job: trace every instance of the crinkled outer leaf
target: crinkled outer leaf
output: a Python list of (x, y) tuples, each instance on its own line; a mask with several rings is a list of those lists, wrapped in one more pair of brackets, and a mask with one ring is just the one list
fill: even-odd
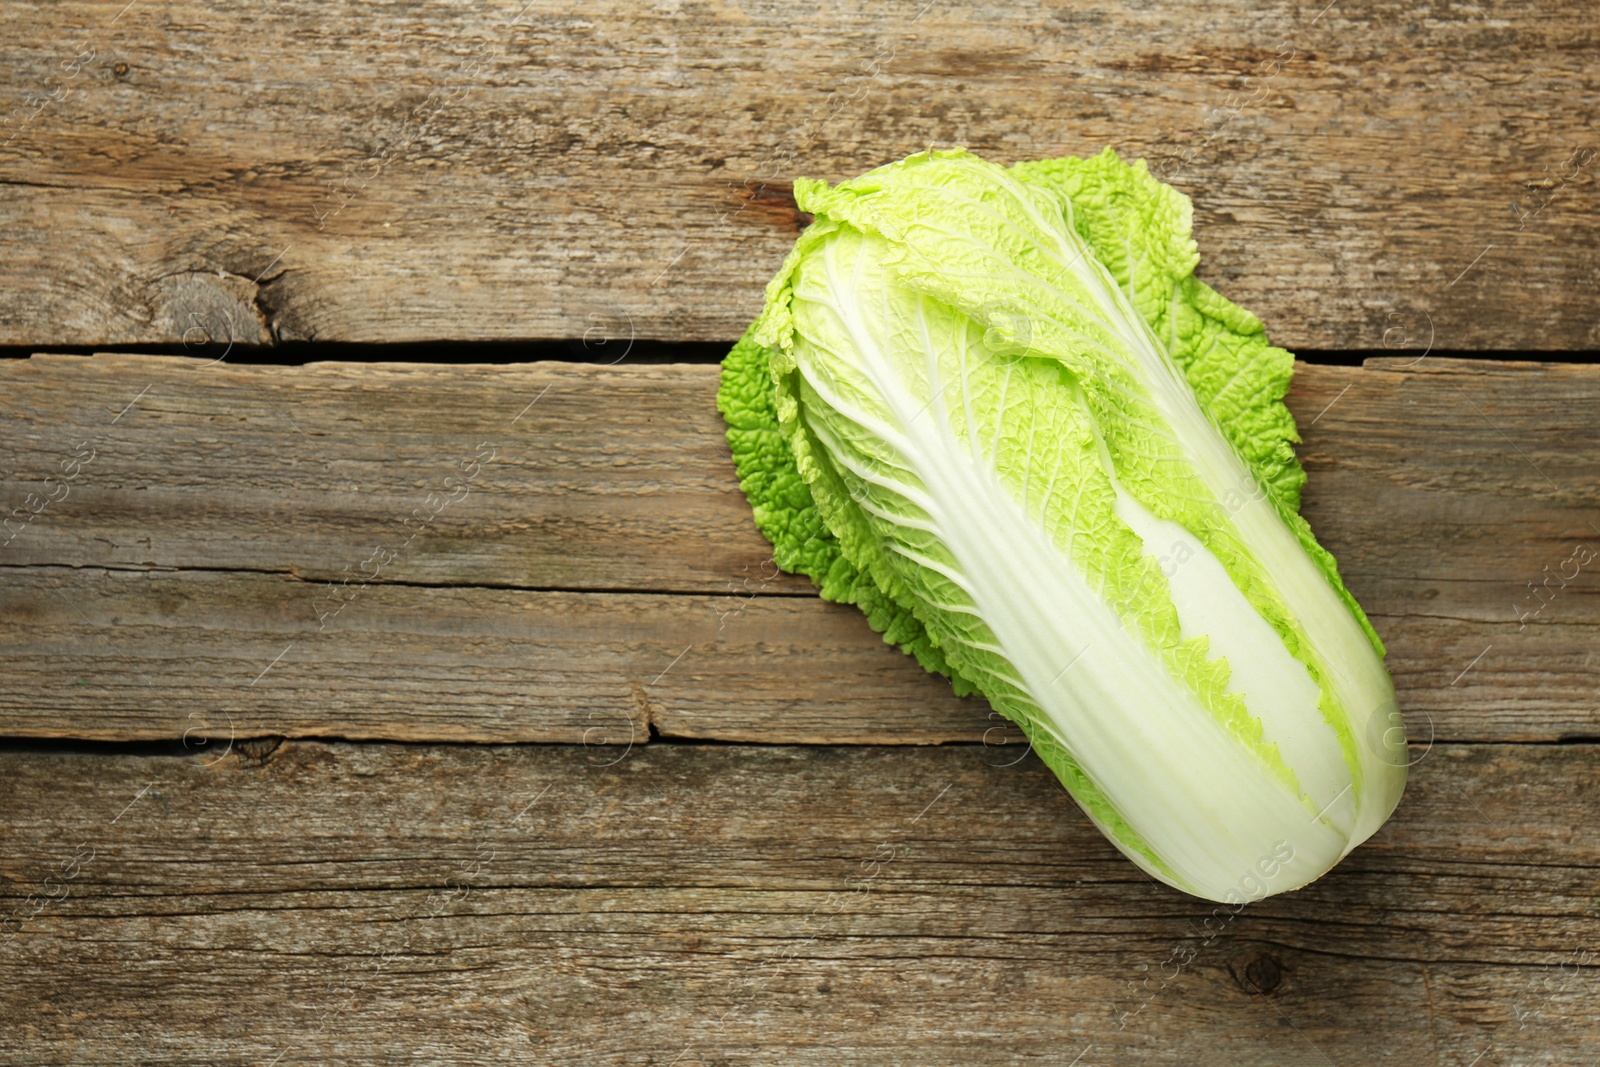
[(1200, 401), (1262, 481), (1295, 511), (1305, 478), (1291, 446), (1299, 441), (1289, 410), (1282, 404), (1293, 372), (1293, 356), (1267, 343), (1261, 322), (1193, 276), (1200, 257), (1192, 235), (1192, 204), (1186, 196), (1150, 175), (1142, 160), (1127, 165), (1109, 148), (1088, 160), (1073, 157), (1017, 163), (1011, 173), (1027, 184), (1056, 188), (1071, 201), (1073, 225), (1182, 369)]
[[(1399, 795), (1393, 766), (1371, 775), (1372, 724), (1392, 707), (1392, 689), (1371, 651), (1351, 656), (1365, 618), (1328, 605), (1344, 592), (1331, 565), (1292, 511), (1303, 475), (1292, 458), (1293, 425), (1281, 403), (1292, 361), (1262, 339), (1259, 323), (1194, 280), (1188, 201), (1111, 155), (1020, 166), (1007, 173), (959, 152), (917, 156), (836, 187), (797, 182), (800, 206), (818, 216), (769, 288), (764, 315), (728, 357), (720, 400), (740, 477), (779, 566), (809, 574), (829, 598), (858, 603), (885, 636), (1023, 725), (1042, 757), (1111, 839), (1150, 873), (1215, 900), (1251, 892), (1251, 852), (1270, 858), (1288, 834), (1300, 849), (1300, 870), (1267, 892), (1304, 883), (1376, 828)], [(1264, 812), (1250, 825), (1235, 826), (1240, 811)]]
[(1192, 235), (1192, 204), (1188, 197), (1150, 175), (1143, 159), (1127, 165), (1109, 148), (1088, 160), (1073, 157), (1017, 163), (1011, 170), (1023, 183), (1057, 187), (1070, 201), (1074, 225), (1182, 370), (1204, 408), (1275, 498), (1283, 517), (1355, 615), (1381, 656), (1382, 640), (1340, 578), (1334, 558), (1318, 542), (1298, 512), (1305, 475), (1292, 448), (1300, 439), (1284, 399), (1290, 387), (1294, 360), (1288, 351), (1271, 345), (1258, 318), (1193, 276), (1200, 257)]
[(824, 599), (856, 605), (865, 613), (873, 629), (919, 661), (925, 669), (950, 677), (957, 695), (972, 695), (978, 688), (954, 672), (912, 612), (879, 590), (840, 550), (838, 540), (824, 524), (781, 431), (774, 406), (767, 349), (755, 342), (750, 328), (724, 360), (717, 403), (728, 425), (727, 437), (743, 490), (752, 504), (757, 527), (774, 547), (772, 562), (784, 571), (806, 575), (815, 583)]

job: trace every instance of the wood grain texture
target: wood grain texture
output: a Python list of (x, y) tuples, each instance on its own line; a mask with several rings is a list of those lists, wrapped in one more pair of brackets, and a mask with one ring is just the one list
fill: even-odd
[(980, 745), (929, 749), (653, 745), (605, 767), (584, 747), (446, 747), (296, 743), (215, 760), (29, 753), (0, 754), (0, 1063), (434, 1063), (691, 1064), (1159, 1064), (1582, 1064), (1600, 1041), (1600, 995), (1595, 966), (1600, 797), (1593, 746), (1440, 746), (1422, 753), (1396, 818), (1322, 881), (1231, 913), (1149, 882), (1102, 840), (1035, 760), (997, 767)]
[[(642, 744), (651, 736), (801, 743), (1003, 741), (1008, 736), (979, 700), (960, 700), (878, 639), (853, 609), (818, 602), (807, 582), (775, 574), (719, 438), (714, 367), (321, 365), (257, 369), (158, 356), (43, 357), (0, 364), (6, 476), (0, 491), (10, 542), (0, 549), (0, 734), (124, 740), (212, 734)], [(1413, 740), (1547, 741), (1600, 735), (1593, 677), (1600, 613), (1595, 560), (1580, 567), (1581, 549), (1600, 550), (1599, 369), (1557, 364), (1504, 364), (1428, 358), (1348, 368), (1301, 366), (1290, 402), (1304, 429), (1308, 517), (1385, 638)]]
[(1280, 343), (1303, 347), (1576, 348), (1600, 344), (1592, 294), (1600, 266), (1593, 96), (1600, 87), (1600, 40), (1588, 1), (1439, 6), (1406, 0), (1260, 5), (1241, 0), (1101, 8), (1074, 3), (812, 5), (792, 2), (535, 5), (294, 0), (266, 12), (198, 3), (8, 3), (1, 45), (0, 343), (23, 345), (524, 338), (729, 339), (750, 319), (799, 222), (788, 189), (799, 174), (839, 180), (932, 145), (963, 144), (1000, 162), (1114, 148), (1151, 165), (1194, 199), (1206, 278), (1263, 317)]
[(208, 571), (138, 572), (99, 569), (29, 568), (0, 585), (7, 662), (0, 670), (0, 734), (108, 739), (217, 738), (270, 735), (453, 741), (560, 741), (617, 746), (646, 744), (654, 731), (663, 736), (775, 742), (932, 743), (945, 740), (1016, 741), (1021, 737), (976, 697), (964, 700), (873, 634), (856, 609), (791, 597), (760, 597), (743, 604), (712, 596), (542, 592), (375, 584), (322, 631), (300, 618), (309, 587), (279, 576)]
[(304, 368), (236, 367), (196, 359), (105, 355), (92, 358), (50, 356), (0, 363), (0, 400), (11, 428), (4, 445), (10, 470), (42, 482), (82, 440), (94, 451), (58, 512), (55, 502), (5, 548), (4, 562), (243, 569), (292, 574), (311, 582), (353, 577), (424, 584), (473, 584), (545, 589), (735, 592), (747, 576), (769, 591), (809, 592), (810, 582), (789, 577), (768, 581), (770, 549), (756, 532), (735, 479), (715, 401), (717, 367), (595, 367), (562, 363), (468, 367), (415, 364), (315, 364)]

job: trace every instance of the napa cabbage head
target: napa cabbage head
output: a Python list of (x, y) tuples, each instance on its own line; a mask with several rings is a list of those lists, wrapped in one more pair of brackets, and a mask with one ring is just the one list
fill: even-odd
[(1321, 875), (1380, 826), (1397, 804), (1405, 779), (1405, 742), (1380, 640), (1297, 510), (1304, 475), (1294, 456), (1295, 424), (1283, 403), (1294, 360), (1267, 342), (1260, 322), (1198, 280), (1189, 200), (1114, 154), (997, 166), (961, 150), (922, 153), (838, 185), (799, 180), (795, 201), (814, 217), (768, 289), (762, 314), (725, 360), (719, 401), (741, 482), (779, 567), (811, 576), (826, 598), (858, 605), (886, 639), (1015, 721), (1086, 813), (1121, 851), (1153, 877), (1200, 897), (1235, 903), (1298, 887)]

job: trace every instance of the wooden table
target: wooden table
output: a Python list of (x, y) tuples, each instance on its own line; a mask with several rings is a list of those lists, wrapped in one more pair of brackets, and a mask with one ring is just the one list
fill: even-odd
[[(1075, 1064), (1587, 1064), (1600, 1060), (1600, 662), (1600, 374), (1581, 354), (1600, 347), (1597, 30), (1589, 6), (1341, 0), (1261, 11), (1241, 0), (1156, 5), (733, 4), (291, 3), (231, 6), (122, 1), (6, 5), (0, 169), (0, 346), (0, 511), (0, 983), (0, 1063)], [(717, 356), (743, 326), (801, 222), (787, 188), (795, 174), (841, 178), (931, 144), (961, 143), (1000, 161), (1118, 147), (1193, 196), (1206, 278), (1305, 354), (1290, 400), (1305, 439), (1306, 513), (1387, 641), (1416, 763), (1395, 819), (1324, 880), (1229, 915), (1149, 881), (1116, 854), (982, 702), (959, 699), (802, 580), (776, 573), (734, 480), (714, 403)]]

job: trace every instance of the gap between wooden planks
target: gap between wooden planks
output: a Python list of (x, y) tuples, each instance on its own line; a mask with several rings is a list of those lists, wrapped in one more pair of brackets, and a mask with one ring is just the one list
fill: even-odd
[(798, 175), (837, 181), (930, 147), (962, 144), (1001, 163), (1117, 148), (1193, 196), (1205, 278), (1272, 324), (1277, 341), (1296, 347), (1458, 349), (1584, 348), (1600, 343), (1592, 296), (1600, 239), (1593, 131), (1577, 103), (1593, 95), (1600, 43), (1589, 0), (1487, 7), (1371, 0), (1268, 6), (1244, 0), (1096, 7), (1068, 2), (817, 4), (641, 5), (623, 0), (529, 7), (523, 0), (391, 7), (299, 0), (277, 5), (272, 20), (194, 0), (10, 5), (0, 77), (11, 101), (0, 164), (0, 343), (93, 345), (519, 338), (720, 339), (739, 335), (800, 224), (789, 189)]
[(1065, 1064), (1152, 1064), (1224, 1065), (1472, 1063), (1578, 1065), (1600, 1044), (1600, 990), (1593, 973), (1600, 838), (1595, 745), (1441, 745), (1421, 750), (1400, 810), (1378, 834), (1319, 882), (1234, 913), (1154, 884), (1111, 848), (1034, 758), (1013, 763), (980, 746), (909, 747), (652, 745), (611, 763), (584, 746), (406, 746), (292, 742), (215, 759), (0, 752), (0, 916), (24, 915), (0, 925), (0, 1063), (379, 1064), (405, 1060), (609, 1064)]
[[(650, 736), (795, 743), (1001, 741), (1011, 736), (979, 700), (962, 701), (871, 632), (855, 610), (819, 601), (806, 581), (775, 573), (734, 478), (714, 404), (715, 366), (317, 364), (284, 368), (236, 366), (163, 356), (43, 356), (0, 363), (6, 478), (0, 490), (3, 513), (52, 497), (0, 550), (0, 735), (114, 740), (280, 735), (412, 740), (646, 743)], [(1385, 638), (1413, 741), (1541, 741), (1600, 736), (1593, 658), (1600, 620), (1594, 565), (1533, 594), (1583, 543), (1599, 549), (1600, 367), (1429, 359), (1343, 368), (1300, 365), (1290, 402), (1305, 435), (1306, 514)]]

